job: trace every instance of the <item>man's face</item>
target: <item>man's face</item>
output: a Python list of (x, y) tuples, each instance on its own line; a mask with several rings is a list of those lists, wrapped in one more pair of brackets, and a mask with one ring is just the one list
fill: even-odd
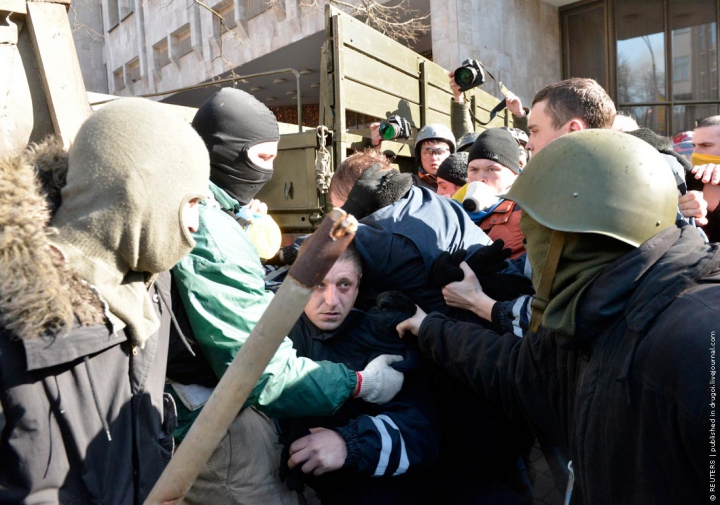
[(354, 305), (358, 292), (360, 277), (352, 261), (337, 261), (314, 292), (304, 311), (312, 323), (322, 330), (329, 331), (337, 329), (345, 319)]
[(451, 155), (450, 147), (445, 141), (428, 140), (421, 143), (420, 154), (421, 160), (420, 160), (422, 168), (431, 175), (435, 175), (439, 167), (445, 159)]
[(530, 133), (526, 148), (534, 154), (536, 154), (547, 145), (555, 139), (572, 131), (570, 127), (570, 121), (557, 130), (553, 127), (551, 117), (545, 113), (545, 109), (546, 101), (542, 101), (533, 105), (530, 115), (528, 125), (528, 130)]
[(450, 198), (462, 187), (439, 177), (437, 179), (437, 195), (445, 197)]
[(716, 156), (720, 155), (720, 126), (708, 126), (708, 127), (695, 128), (692, 142), (693, 146), (693, 152), (699, 154), (715, 155)]
[(488, 159), (474, 159), (468, 165), (468, 183), (475, 182), (481, 182), (493, 189), (496, 195), (504, 194), (514, 182), (517, 176), (513, 171), (503, 165)]

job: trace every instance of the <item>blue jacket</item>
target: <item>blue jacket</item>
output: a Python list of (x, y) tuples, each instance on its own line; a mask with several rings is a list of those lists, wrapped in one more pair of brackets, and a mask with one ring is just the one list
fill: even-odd
[(364, 272), (360, 298), (373, 300), (384, 291), (402, 291), (426, 312), (438, 311), (448, 315), (453, 310), (445, 304), (441, 289), (427, 286), (433, 262), (444, 251), (454, 252), (459, 249), (465, 249), (469, 255), (481, 247), (492, 243), (489, 237), (473, 223), (460, 205), (425, 188), (412, 187), (404, 197), (392, 205), (383, 208), (361, 220), (354, 241), (355, 246), (362, 259)]

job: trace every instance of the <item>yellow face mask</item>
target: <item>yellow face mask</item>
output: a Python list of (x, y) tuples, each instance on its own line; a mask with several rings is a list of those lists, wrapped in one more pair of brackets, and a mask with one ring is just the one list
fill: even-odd
[(720, 164), (720, 156), (715, 155), (692, 153), (691, 164), (694, 166), (709, 164)]

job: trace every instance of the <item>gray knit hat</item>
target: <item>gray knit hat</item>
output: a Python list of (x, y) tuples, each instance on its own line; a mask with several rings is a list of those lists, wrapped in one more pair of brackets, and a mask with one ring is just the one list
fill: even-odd
[(496, 162), (508, 168), (514, 172), (519, 174), (519, 150), (518, 143), (513, 136), (508, 130), (500, 128), (491, 128), (482, 133), (476, 140), (469, 152), (468, 163), (476, 159), (488, 159)]
[(437, 171), (437, 177), (452, 183), (458, 186), (462, 186), (467, 183), (468, 171), (467, 165), (468, 163), (468, 152), (458, 152), (451, 155), (443, 161)]

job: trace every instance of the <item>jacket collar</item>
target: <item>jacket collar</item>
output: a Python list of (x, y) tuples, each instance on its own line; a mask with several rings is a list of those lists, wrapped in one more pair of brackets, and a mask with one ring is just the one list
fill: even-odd
[(587, 343), (617, 321), (618, 317), (624, 317), (630, 330), (640, 333), (645, 330), (676, 297), (703, 278), (720, 272), (720, 251), (717, 244), (711, 245), (706, 244), (694, 226), (671, 227), (658, 234), (633, 251), (608, 266), (588, 288), (582, 299), (578, 313), (578, 336)]

